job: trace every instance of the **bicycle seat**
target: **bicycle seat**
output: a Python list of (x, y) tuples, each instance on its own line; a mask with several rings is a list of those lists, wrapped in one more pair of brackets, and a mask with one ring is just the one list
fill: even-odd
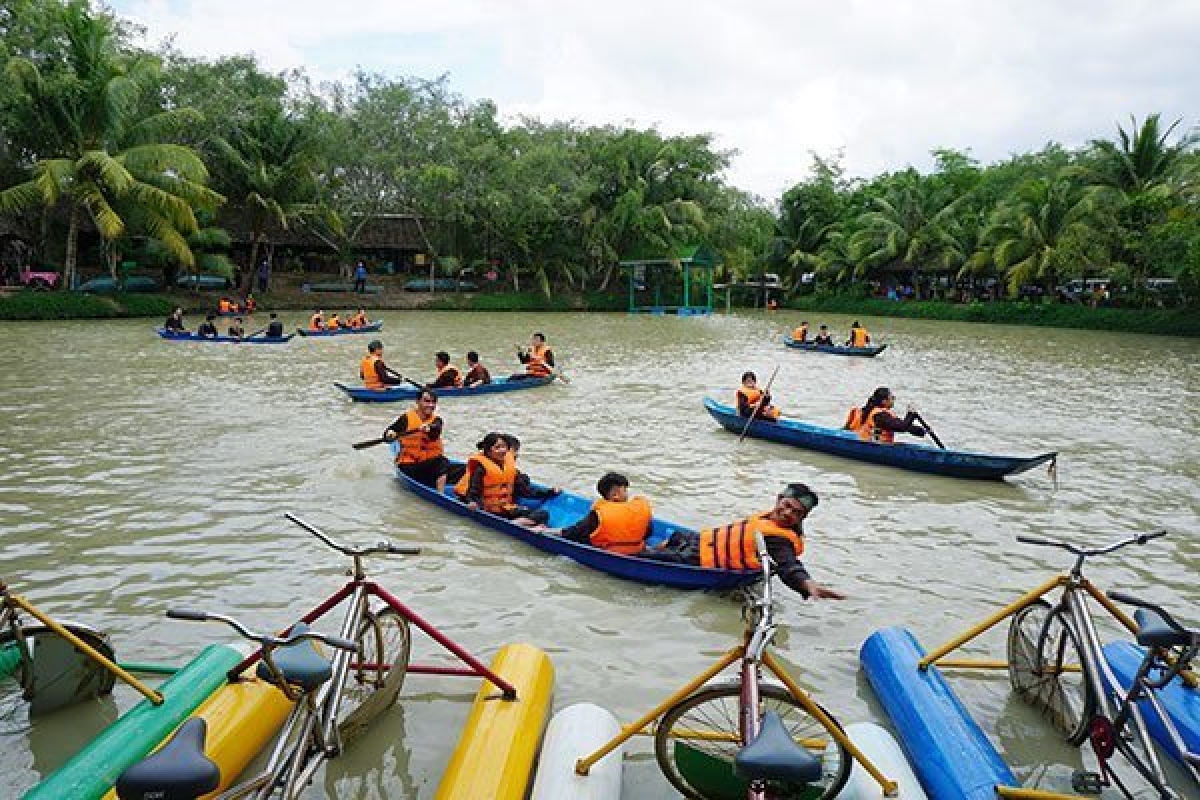
[(785, 781), (796, 783), (813, 783), (822, 777), (822, 763), (820, 759), (796, 743), (785, 727), (777, 712), (769, 711), (763, 715), (760, 731), (754, 741), (740, 750), (735, 759), (735, 769), (737, 773), (752, 780)]
[[(310, 640), (304, 640), (276, 649), (272, 654), (273, 662), (288, 683), (299, 687), (306, 692), (311, 692), (328, 680), (333, 672), (331, 662), (317, 651)], [(272, 683), (276, 682), (272, 673), (265, 661), (260, 661), (256, 671), (259, 678)], [(297, 635), (309, 631), (309, 626), (303, 623), (299, 623), (290, 630), (290, 635)]]
[(1198, 634), (1188, 631), (1179, 631), (1169, 625), (1160, 614), (1145, 608), (1139, 608), (1135, 611), (1134, 618), (1138, 625), (1137, 640), (1142, 646), (1151, 647), (1191, 646), (1196, 640)]
[(161, 749), (130, 767), (117, 780), (115, 788), (119, 800), (193, 800), (216, 789), (220, 780), (219, 767), (203, 753), (207, 724), (203, 718), (192, 718), (185, 721)]

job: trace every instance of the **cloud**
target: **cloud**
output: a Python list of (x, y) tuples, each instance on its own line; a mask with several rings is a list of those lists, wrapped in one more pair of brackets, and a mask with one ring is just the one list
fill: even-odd
[(1051, 3), (1028, 0), (892, 0), (849, 0), (841, 3), (705, 0), (613, 0), (595, 5), (529, 0), (412, 4), (378, 0), (345, 0), (336, 8), (309, 0), (117, 0), (114, 9), (146, 26), (153, 41), (175, 33), (178, 47), (197, 57), (254, 52), (267, 69), (303, 67), (318, 78), (338, 77), (358, 68), (427, 78), (449, 72), (451, 87), (470, 98), (491, 97), (504, 115), (576, 120), (589, 124), (653, 125), (667, 133), (713, 133), (719, 147), (739, 150), (729, 176), (731, 183), (773, 199), (807, 174), (810, 150), (827, 156), (842, 148), (850, 174), (867, 176), (912, 165), (929, 168), (929, 151), (940, 146), (964, 150), (987, 163), (1055, 141), (1071, 146), (1114, 134), (1116, 124), (1157, 112), (1192, 127), (1199, 104), (1200, 5), (1186, 0), (1063, 0)]

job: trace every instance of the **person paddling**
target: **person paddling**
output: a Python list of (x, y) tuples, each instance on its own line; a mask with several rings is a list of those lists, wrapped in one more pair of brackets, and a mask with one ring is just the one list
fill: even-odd
[(741, 386), (737, 391), (737, 400), (738, 412), (740, 416), (771, 421), (779, 420), (782, 412), (771, 404), (771, 395), (757, 388), (757, 378), (755, 372), (747, 371), (741, 375)]
[(403, 384), (404, 380), (398, 377), (388, 368), (383, 359), (384, 344), (379, 340), (372, 340), (367, 347), (367, 354), (360, 362), (360, 378), (363, 382), (365, 388), (373, 390), (384, 390), (389, 386)]
[(846, 345), (851, 347), (860, 348), (866, 347), (871, 343), (871, 338), (868, 331), (861, 326), (859, 322), (855, 320), (851, 327)]
[(394, 421), (385, 431), (383, 437), (387, 441), (400, 440), (400, 447), (395, 462), (399, 470), (419, 483), (442, 491), (445, 487), (449, 463), (444, 454), (442, 435), (444, 426), (443, 421), (435, 412), (438, 400), (437, 395), (431, 390), (425, 389), (418, 393), (414, 406)]
[(791, 335), (791, 339), (797, 342), (804, 343), (808, 341), (809, 323), (806, 321), (802, 321), (798, 327), (794, 329)]
[(861, 409), (852, 409), (848, 416), (844, 427), (856, 431), (860, 439), (887, 444), (895, 443), (895, 433), (905, 433), (919, 437), (924, 437), (928, 431), (915, 422), (918, 415), (915, 409), (910, 407), (903, 418), (897, 417), (892, 410), (895, 404), (895, 397), (887, 387), (877, 387)]
[(783, 583), (806, 598), (844, 600), (845, 594), (821, 584), (811, 577), (801, 560), (805, 550), (803, 522), (819, 502), (816, 492), (803, 483), (788, 483), (776, 498), (774, 507), (770, 510), (730, 524), (694, 532), (676, 531), (661, 549), (643, 553), (644, 557), (711, 568), (738, 570), (756, 570), (761, 568), (754, 533), (762, 534), (768, 552)]

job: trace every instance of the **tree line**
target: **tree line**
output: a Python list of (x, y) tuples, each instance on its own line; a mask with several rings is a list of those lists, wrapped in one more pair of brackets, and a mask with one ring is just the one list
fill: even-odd
[(110, 271), (129, 255), (173, 269), (230, 275), (228, 220), (235, 218), (251, 232), (250, 265), (272, 256), (274, 232), (298, 226), (325, 242), (343, 264), (356, 260), (366, 226), (381, 215), (412, 215), (429, 256), (451, 255), (461, 263), (498, 260), (515, 289), (528, 280), (543, 291), (604, 289), (612, 283), (620, 258), (665, 256), (703, 240), (720, 254), (730, 279), (780, 271), (797, 291), (811, 272), (819, 285), (865, 285), (872, 281), (919, 283), (927, 274), (995, 281), (1013, 294), (1029, 283), (1051, 288), (1069, 277), (1097, 275), (1141, 286), (1149, 275), (1171, 277), (1192, 288), (1200, 279), (1200, 216), (1197, 212), (1197, 135), (1152, 115), (1074, 152), (1057, 145), (984, 167), (960, 151), (935, 150), (936, 168), (926, 175), (911, 168), (865, 180), (848, 179), (838, 157), (812, 156), (812, 174), (773, 201), (730, 186), (725, 175), (735, 152), (716, 148), (712, 135), (667, 136), (654, 130), (523, 118), (506, 124), (490, 100), (468, 101), (451, 89), (447, 78), (389, 77), (361, 71), (347, 81), (315, 84), (302, 70), (271, 74), (250, 58), (195, 59), (167, 43), (152, 53), (134, 45), (137, 32), (129, 22), (84, 0), (9, 0), (0, 11), (0, 214), (38, 220), (37, 258), (61, 261), (68, 286), (77, 267), (80, 230), (97, 231)]

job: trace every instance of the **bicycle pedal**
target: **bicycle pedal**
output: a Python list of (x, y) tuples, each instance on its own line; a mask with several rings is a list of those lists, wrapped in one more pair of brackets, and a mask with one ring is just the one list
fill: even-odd
[(1076, 770), (1072, 775), (1072, 790), (1078, 793), (1084, 794), (1101, 795), (1104, 786), (1108, 784), (1100, 773), (1081, 770)]

